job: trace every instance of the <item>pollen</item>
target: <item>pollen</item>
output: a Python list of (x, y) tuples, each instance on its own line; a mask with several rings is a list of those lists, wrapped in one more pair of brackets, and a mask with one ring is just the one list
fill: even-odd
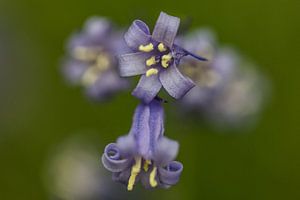
[(151, 43), (147, 44), (149, 45), (141, 45), (139, 46), (139, 50), (143, 52), (151, 52), (154, 48), (153, 44)]
[(161, 65), (165, 68), (167, 68), (169, 65), (170, 60), (172, 59), (172, 55), (169, 53), (170, 54), (163, 55), (161, 61)]
[(131, 172), (130, 179), (129, 177), (127, 188), (128, 191), (132, 191), (133, 189), (134, 183), (135, 185), (136, 176), (140, 173), (141, 167), (141, 159), (142, 161), (141, 157), (136, 157), (135, 160), (135, 165), (132, 167)]
[(82, 84), (87, 87), (95, 83), (99, 76), (99, 68), (98, 70), (97, 66), (94, 66), (90, 67), (86, 70), (82, 76), (81, 81)]
[(160, 43), (158, 46), (158, 50), (161, 52), (163, 52), (167, 50), (167, 49), (163, 43)]
[(154, 75), (158, 73), (158, 70), (154, 68), (152, 68), (146, 71), (146, 77), (148, 77), (152, 75)]
[(151, 165), (151, 160), (146, 160), (145, 159), (143, 168), (145, 172), (147, 172), (149, 168), (150, 163)]
[(108, 55), (106, 54), (99, 54), (96, 59), (96, 63), (97, 67), (101, 70), (107, 70), (109, 68), (110, 64), (110, 59)]
[(97, 54), (98, 54), (94, 49), (83, 47), (77, 47), (73, 50), (72, 54), (74, 58), (82, 61), (93, 61), (97, 58)]
[(155, 64), (156, 64), (155, 56), (152, 56), (152, 57), (146, 60), (146, 64), (147, 66), (151, 66)]
[(153, 167), (153, 169), (150, 174), (149, 178), (149, 182), (151, 186), (152, 187), (156, 187), (158, 183), (157, 182), (155, 179), (157, 172), (157, 168), (155, 167)]

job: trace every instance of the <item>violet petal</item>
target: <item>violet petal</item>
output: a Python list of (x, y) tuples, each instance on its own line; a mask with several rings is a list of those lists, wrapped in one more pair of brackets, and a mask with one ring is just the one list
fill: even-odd
[(154, 159), (158, 166), (159, 165), (164, 166), (176, 158), (178, 152), (179, 146), (178, 142), (174, 140), (169, 139), (165, 137), (161, 137), (158, 141), (156, 147), (154, 157)]
[(150, 109), (149, 105), (141, 103), (142, 104), (139, 104), (135, 111), (133, 119), (132, 128), (131, 126), (130, 134), (134, 135), (134, 137), (136, 144), (136, 148), (137, 154), (138, 154), (144, 157), (148, 157), (148, 153), (150, 148), (150, 132), (149, 123), (150, 113)]
[(143, 21), (139, 20), (135, 20), (129, 28), (127, 32), (125, 33), (124, 37), (125, 41), (129, 47), (133, 50), (137, 51), (139, 46), (148, 44), (151, 38), (149, 29), (148, 27)]
[(157, 41), (165, 43), (168, 47), (172, 47), (173, 43), (177, 33), (178, 27), (179, 29), (180, 20), (179, 18), (172, 16), (165, 14), (167, 13), (161, 12), (159, 17), (156, 23), (155, 27), (153, 31), (152, 38)]
[(149, 103), (157, 94), (161, 88), (162, 85), (159, 80), (158, 75), (152, 75), (148, 77), (145, 76), (147, 75), (143, 75), (140, 79), (138, 84), (132, 93), (132, 95), (142, 100), (146, 103)]
[(160, 72), (159, 77), (161, 83), (168, 93), (173, 97), (177, 99), (178, 99), (184, 96), (189, 90), (195, 86), (193, 82), (188, 77), (184, 77), (179, 71), (175, 65), (168, 67), (167, 69)]
[[(118, 172), (114, 172), (112, 175), (112, 180), (116, 182), (123, 183), (121, 184), (127, 185), (128, 183), (129, 178), (131, 174), (131, 169), (130, 167), (124, 170), (125, 171)], [(138, 181), (136, 178), (136, 182)]]
[(117, 146), (122, 154), (122, 156), (127, 157), (133, 157), (135, 153), (136, 149), (136, 145), (133, 133), (128, 135), (122, 136), (117, 139)]
[(150, 102), (150, 117), (149, 121), (150, 133), (150, 150), (152, 155), (155, 151), (157, 146), (157, 142), (159, 139), (163, 134), (164, 128), (164, 112), (163, 108), (158, 100), (154, 100)]
[(160, 167), (159, 169), (158, 167), (158, 171), (160, 182), (164, 185), (174, 185), (178, 182), (183, 169), (183, 165), (179, 162), (175, 161), (173, 161), (169, 163), (168, 164), (165, 168)]
[(76, 84), (80, 83), (81, 79), (82, 76), (88, 67), (87, 64), (79, 61), (73, 60), (67, 60), (69, 61), (65, 61), (62, 71), (67, 80), (68, 81), (72, 84)]
[(143, 74), (147, 71), (146, 64), (145, 65), (146, 59), (150, 56), (146, 54), (141, 52), (137, 52), (139, 53), (133, 53), (120, 55), (118, 56), (119, 64), (120, 75), (124, 77), (132, 76), (137, 75)]
[(113, 172), (120, 172), (124, 170), (124, 169), (128, 167), (131, 161), (130, 159), (125, 159), (121, 157), (121, 153), (119, 149), (115, 143), (109, 143), (105, 148), (104, 153), (102, 156), (102, 162), (105, 168), (110, 171)]
[(110, 70), (106, 72), (99, 76), (95, 83), (89, 86), (86, 91), (87, 95), (93, 99), (98, 100), (105, 100), (112, 95), (117, 92), (121, 90), (126, 89), (129, 85), (127, 81), (119, 76), (118, 73), (112, 70)]
[(110, 32), (112, 28), (110, 21), (105, 18), (101, 17), (96, 17), (96, 16), (88, 19), (85, 24), (85, 29), (84, 29), (87, 36), (88, 37), (94, 41), (103, 41), (107, 38), (106, 37)]

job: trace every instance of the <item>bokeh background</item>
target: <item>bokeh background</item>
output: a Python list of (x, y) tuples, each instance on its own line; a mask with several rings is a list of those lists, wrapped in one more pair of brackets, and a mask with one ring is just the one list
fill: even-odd
[[(300, 199), (300, 144), (299, 106), (300, 96), (299, 61), (300, 5), (298, 0), (211, 0), (177, 1), (171, 0), (133, 1), (105, 1), (99, 0), (75, 1), (67, 0), (63, 1), (15, 0), (0, 0), (0, 159), (0, 199), (61, 199), (50, 192), (47, 176), (49, 163), (59, 148), (75, 135), (86, 138), (78, 141), (90, 141), (98, 154), (95, 159), (101, 168), (100, 159), (105, 144), (113, 141), (120, 135), (126, 134), (130, 126), (133, 111), (138, 102), (128, 93), (123, 93), (105, 104), (98, 104), (87, 101), (81, 90), (67, 87), (59, 72), (59, 60), (63, 57), (65, 40), (71, 32), (81, 27), (86, 18), (92, 15), (108, 16), (117, 24), (126, 27), (136, 18), (146, 20), (152, 28), (161, 10), (184, 19), (192, 19), (191, 27), (208, 26), (216, 30), (220, 42), (224, 44), (232, 44), (259, 65), (259, 69), (268, 76), (272, 83), (272, 94), (255, 127), (245, 130), (227, 130), (221, 133), (197, 121), (182, 120), (172, 112), (172, 104), (166, 105), (166, 133), (169, 137), (180, 141), (181, 146), (178, 158), (185, 167), (179, 184), (168, 190), (156, 190), (146, 191), (139, 187), (128, 196), (121, 195), (110, 199), (229, 199)], [(113, 191), (124, 195), (125, 188), (117, 187)], [(106, 179), (108, 185), (112, 180)], [(88, 145), (84, 142), (83, 148)]]

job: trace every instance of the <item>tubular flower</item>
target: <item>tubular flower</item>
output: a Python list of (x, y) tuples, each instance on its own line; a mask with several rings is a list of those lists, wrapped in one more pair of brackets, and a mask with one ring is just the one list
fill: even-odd
[(173, 160), (177, 154), (179, 146), (177, 142), (169, 139), (163, 136), (164, 129), (163, 116), (164, 114), (161, 102), (155, 99), (148, 104), (142, 103), (136, 108), (131, 129), (128, 135), (119, 138), (116, 143), (107, 144), (102, 157), (102, 162), (105, 168), (113, 173), (113, 180), (120, 182), (126, 185), (128, 190), (131, 191), (138, 180), (147, 188), (161, 187), (166, 188), (177, 183), (184, 166), (179, 162)]
[(125, 77), (137, 75), (142, 75), (138, 84), (132, 93), (136, 97), (143, 100), (145, 103), (149, 103), (157, 94), (163, 86), (170, 95), (175, 98), (178, 99), (185, 95), (195, 84), (188, 78), (182, 75), (177, 68), (178, 65), (182, 57), (189, 55), (200, 60), (207, 60), (188, 51), (173, 43), (176, 36), (180, 21), (179, 18), (168, 15), (163, 12), (161, 12), (153, 31), (152, 36), (148, 27), (142, 20), (135, 20), (125, 34), (124, 37), (126, 43), (133, 52), (134, 53), (124, 54), (119, 56), (120, 68), (120, 72), (121, 76)]
[(71, 84), (81, 85), (81, 86), (85, 87), (87, 95), (93, 99), (98, 100), (102, 100), (115, 93), (121, 90), (126, 89), (128, 85), (127, 81), (119, 77), (117, 65), (118, 65), (117, 59), (115, 58), (115, 54), (119, 53), (123, 46), (119, 38), (119, 34), (113, 31), (111, 23), (104, 18), (98, 17), (92, 17), (86, 21), (84, 28), (80, 33), (74, 34), (68, 42), (68, 46), (67, 50), (68, 54), (67, 58), (64, 63), (63, 70), (65, 76)]

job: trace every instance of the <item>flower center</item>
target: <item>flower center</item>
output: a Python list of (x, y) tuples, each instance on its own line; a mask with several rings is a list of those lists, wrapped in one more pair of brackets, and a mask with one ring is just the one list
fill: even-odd
[[(148, 173), (149, 167), (152, 163), (151, 160), (144, 159), (141, 157), (135, 157), (135, 163), (132, 167), (131, 170), (131, 174), (128, 181), (127, 190), (129, 191), (133, 190), (133, 187), (135, 183), (136, 179), (136, 178), (141, 171), (142, 164), (143, 162), (143, 170)], [(156, 187), (158, 183), (157, 183), (156, 179), (157, 171), (157, 167), (153, 165), (152, 171), (150, 172), (149, 179), (149, 183), (151, 186), (152, 187)]]
[(148, 77), (152, 75), (159, 74), (157, 73), (161, 70), (169, 67), (173, 61), (174, 60), (170, 49), (163, 43), (159, 43), (154, 49), (154, 47), (153, 43), (150, 43), (146, 45), (140, 45), (139, 47), (139, 51), (148, 53), (152, 52), (152, 56), (149, 57), (145, 62), (146, 66), (151, 67), (148, 71), (147, 69), (146, 76)]
[(75, 59), (89, 64), (89, 65), (83, 74), (81, 78), (81, 83), (85, 86), (89, 86), (95, 83), (96, 81), (102, 73), (110, 68), (112, 61), (112, 57), (101, 47), (77, 47), (73, 50), (72, 55)]

